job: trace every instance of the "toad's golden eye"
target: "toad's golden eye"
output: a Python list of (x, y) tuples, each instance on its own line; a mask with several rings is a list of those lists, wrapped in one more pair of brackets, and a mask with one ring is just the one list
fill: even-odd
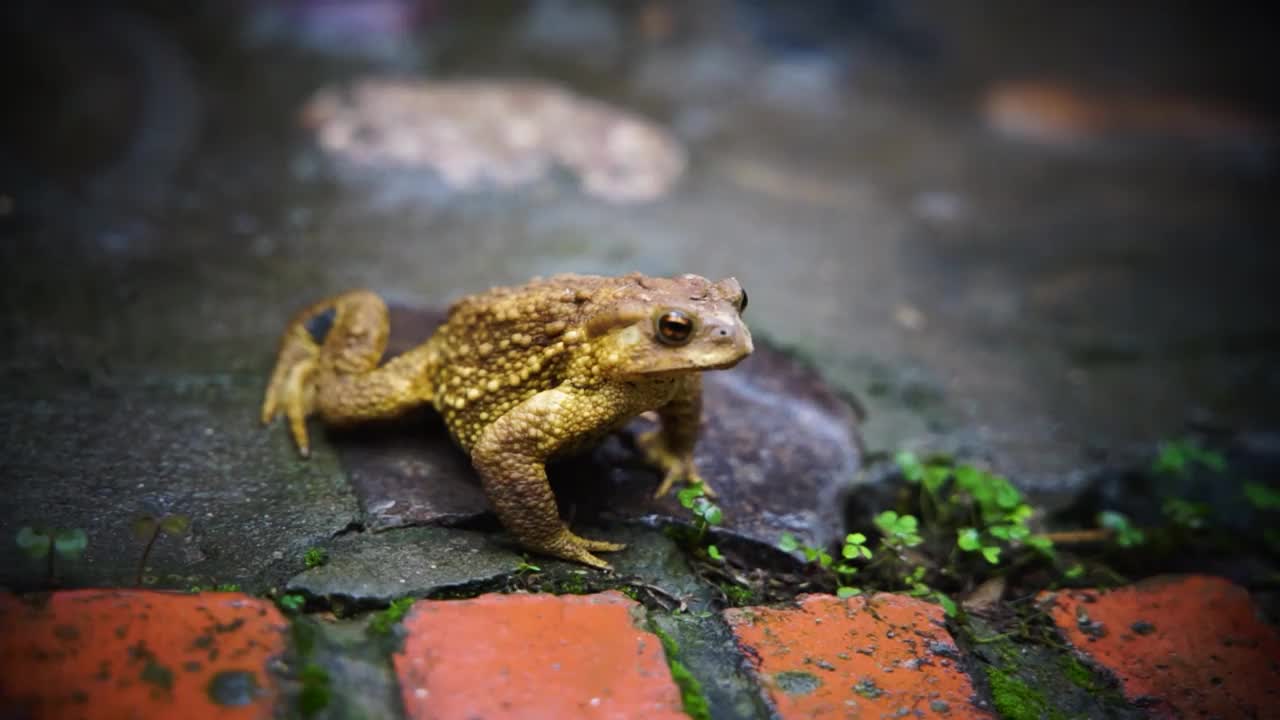
[(694, 322), (686, 313), (676, 310), (672, 310), (664, 313), (658, 317), (656, 322), (657, 336), (660, 341), (669, 345), (680, 345), (685, 343), (692, 337)]

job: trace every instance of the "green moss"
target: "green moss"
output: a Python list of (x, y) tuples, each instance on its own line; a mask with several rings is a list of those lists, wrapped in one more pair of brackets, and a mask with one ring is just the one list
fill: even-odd
[(313, 653), (316, 646), (318, 632), (317, 627), (303, 619), (294, 622), (290, 625), (290, 629), (295, 651), (300, 658), (307, 658)]
[(661, 641), (673, 680), (681, 691), (682, 702), (685, 713), (694, 720), (710, 720), (710, 707), (700, 682), (678, 658), (679, 646), (671, 636), (656, 626), (651, 626), (652, 630)]
[(561, 579), (556, 585), (556, 590), (557, 594), (585, 594), (589, 591), (585, 575), (574, 574)]
[(235, 583), (224, 583), (220, 584), (198, 585), (191, 585), (188, 592), (192, 593), (213, 592), (240, 592), (241, 588), (239, 584)]
[(306, 550), (304, 556), (304, 563), (307, 568), (313, 568), (321, 566), (327, 563), (329, 559), (329, 554), (325, 549), (318, 547), (311, 547)]
[(370, 632), (379, 635), (386, 635), (390, 633), (394, 625), (399, 622), (412, 606), (417, 599), (410, 597), (393, 600), (388, 608), (374, 615), (367, 626)]
[(1053, 720), (1063, 717), (1060, 712), (1053, 708), (1042, 694), (1014, 676), (994, 667), (986, 667), (985, 671), (991, 690), (993, 702), (999, 714), (1006, 720), (1040, 720), (1047, 717)]
[(754, 593), (751, 589), (730, 583), (723, 583), (719, 586), (728, 601), (732, 606), (739, 607), (752, 605), (756, 603), (756, 598)]
[(1065, 654), (1060, 661), (1064, 676), (1073, 684), (1088, 692), (1095, 693), (1103, 689), (1102, 685), (1098, 683), (1092, 671), (1076, 658)]
[(303, 718), (311, 718), (329, 705), (331, 698), (330, 678), (328, 672), (322, 667), (314, 663), (309, 663), (303, 667), (300, 674), (301, 688), (298, 698), (298, 707)]

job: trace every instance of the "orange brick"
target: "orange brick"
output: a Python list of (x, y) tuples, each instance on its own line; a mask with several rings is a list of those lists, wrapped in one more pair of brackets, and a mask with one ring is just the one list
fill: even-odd
[(278, 692), (266, 666), (285, 651), (287, 625), (273, 604), (235, 593), (184, 594), (146, 591), (79, 590), (25, 598), (0, 593), (0, 662), (0, 704), (8, 717), (107, 720), (154, 718), (200, 720), (207, 718), (269, 718)]
[(1160, 577), (1129, 587), (1108, 591), (1076, 591), (1044, 594), (1055, 623), (1078, 650), (1119, 677), (1128, 700), (1147, 707), (1153, 717), (1274, 717), (1280, 704), (1280, 635), (1260, 619), (1247, 591), (1222, 579), (1203, 576)]
[(844, 600), (830, 595), (802, 595), (793, 607), (752, 607), (726, 610), (724, 614), (772, 703), (784, 720), (818, 718), (942, 717), (958, 718), (991, 716), (973, 705), (974, 690), (969, 678), (957, 665), (958, 650), (943, 624), (943, 612), (938, 606), (904, 596), (881, 594)]
[(418, 602), (404, 622), (409, 633), (403, 651), (393, 657), (407, 714), (415, 720), (462, 718), (647, 718), (684, 718), (679, 691), (671, 679), (659, 638), (634, 626), (638, 605), (616, 592), (584, 596), (524, 595), (486, 595), (471, 600)]

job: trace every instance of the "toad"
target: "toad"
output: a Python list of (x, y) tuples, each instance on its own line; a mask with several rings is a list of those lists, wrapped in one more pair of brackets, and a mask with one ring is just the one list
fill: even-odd
[(734, 277), (714, 282), (693, 274), (660, 279), (635, 273), (620, 278), (565, 274), (464, 297), (452, 305), (443, 324), (424, 343), (383, 363), (389, 332), (388, 307), (378, 295), (366, 290), (351, 291), (319, 302), (300, 312), (286, 328), (260, 414), (265, 424), (284, 414), (301, 455), (309, 455), (306, 419), (313, 414), (332, 427), (392, 417), (426, 404), (439, 411), (454, 441), (469, 455), (485, 494), (503, 526), (528, 550), (605, 569), (611, 567), (594, 553), (621, 550), (624, 545), (579, 537), (561, 520), (544, 466), (549, 460), (584, 449), (642, 413), (656, 411), (660, 425), (638, 437), (638, 447), (663, 476), (655, 496), (665, 495), (677, 482), (703, 485), (693, 458), (701, 417), (701, 371), (729, 369), (753, 352), (752, 337), (742, 318), (748, 297)]

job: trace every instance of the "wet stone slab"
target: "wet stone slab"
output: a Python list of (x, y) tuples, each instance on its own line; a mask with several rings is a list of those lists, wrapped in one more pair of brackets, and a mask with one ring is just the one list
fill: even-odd
[[(0, 425), (9, 429), (0, 469), (6, 500), (0, 507), (0, 584), (15, 590), (127, 585), (181, 589), (234, 583), (251, 592), (278, 584), (302, 567), (306, 548), (322, 543), (358, 519), (358, 508), (331, 448), (321, 448), (306, 462), (300, 461), (281, 427), (264, 428), (253, 418), (263, 383), (257, 374), (160, 372), (125, 369), (86, 377), (52, 372), (1, 372)], [(23, 527), (81, 531), (87, 545), (79, 557), (29, 558), (13, 540)], [(181, 520), (183, 532), (140, 535), (136, 526), (140, 517)]]
[(505, 586), (523, 575), (526, 589), (579, 593), (635, 584), (660, 592), (662, 603), (698, 612), (710, 608), (714, 591), (694, 575), (678, 545), (660, 531), (643, 527), (581, 528), (589, 536), (626, 544), (626, 550), (609, 555), (615, 572), (605, 573), (574, 563), (544, 557), (524, 556), (508, 535), (500, 532), (485, 533), (453, 528), (424, 526), (343, 535), (328, 545), (329, 559), (325, 564), (300, 572), (287, 583), (286, 591), (321, 600), (340, 613), (384, 606), (401, 597), (428, 597), (446, 595), (456, 591), (477, 591)]
[(360, 533), (345, 535), (331, 544), (329, 561), (324, 565), (304, 571), (289, 581), (287, 591), (323, 599), (335, 607), (352, 610), (371, 605), (384, 605), (392, 600), (406, 596), (421, 597), (477, 583), (490, 582), (515, 572), (521, 557), (500, 543), (495, 536), (462, 530), (434, 527), (414, 527), (379, 533)]
[[(839, 537), (844, 496), (853, 483), (862, 458), (857, 415), (811, 368), (764, 341), (757, 341), (755, 353), (733, 370), (705, 374), (704, 427), (696, 458), (704, 478), (718, 493), (725, 520), (720, 531), (729, 537), (771, 545), (787, 530), (809, 545), (827, 545)], [(368, 529), (377, 530), (420, 524), (454, 524), (475, 519), (489, 510), (467, 456), (453, 444), (438, 417), (426, 409), (401, 420), (328, 434), (360, 500)], [(688, 521), (690, 513), (680, 506), (674, 492), (657, 501), (651, 497), (660, 477), (639, 458), (633, 438), (650, 423), (641, 417), (589, 454), (553, 464), (549, 471), (563, 514), (579, 521), (637, 520), (655, 523)], [(392, 334), (388, 354), (397, 354), (430, 336), (443, 314), (397, 307), (392, 309)]]

